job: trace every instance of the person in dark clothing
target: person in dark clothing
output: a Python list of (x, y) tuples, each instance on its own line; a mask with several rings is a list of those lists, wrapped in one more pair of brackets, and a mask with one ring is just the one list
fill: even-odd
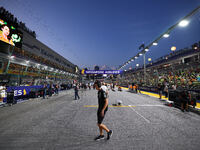
[(160, 83), (159, 82), (157, 89), (158, 89), (159, 99), (161, 99), (162, 95), (162, 87)]
[(164, 87), (164, 91), (163, 89), (165, 96), (166, 99), (168, 96), (168, 85), (165, 85)]
[(141, 84), (139, 83), (138, 82), (138, 87), (137, 88), (139, 93), (141, 93), (140, 86), (141, 88)]
[(179, 95), (180, 100), (181, 104), (181, 109), (184, 113), (184, 110), (189, 111), (188, 106), (189, 96), (190, 98), (189, 92), (188, 94), (187, 90), (182, 90)]
[(44, 100), (46, 98), (47, 88), (46, 82), (43, 86), (43, 98)]
[(101, 82), (97, 80), (94, 85), (95, 85), (95, 87), (98, 91), (98, 103), (97, 118), (98, 121), (97, 122), (98, 128), (99, 126), (100, 135), (95, 138), (96, 141), (103, 139), (104, 139), (103, 129), (104, 130), (107, 132), (107, 140), (109, 140), (112, 135), (113, 131), (108, 129), (103, 123), (102, 125), (102, 122), (108, 109), (108, 100), (107, 95), (105, 91), (101, 89)]
[(78, 91), (78, 85), (76, 84), (75, 88), (74, 86), (75, 94), (75, 99), (76, 101), (78, 97), (79, 100), (80, 98), (78, 94), (79, 89)]
[(49, 97), (53, 96), (52, 95), (52, 91), (53, 93), (52, 89), (53, 91), (52, 84), (50, 84), (49, 87), (48, 91), (49, 93)]
[(88, 83), (88, 87), (90, 91), (91, 88), (90, 83)]
[(138, 86), (139, 85), (135, 84), (135, 92), (138, 93)]
[(57, 83), (55, 86), (55, 94), (58, 95), (59, 93), (58, 94), (59, 90), (59, 85)]
[(115, 91), (115, 83), (113, 83), (112, 86), (112, 91)]

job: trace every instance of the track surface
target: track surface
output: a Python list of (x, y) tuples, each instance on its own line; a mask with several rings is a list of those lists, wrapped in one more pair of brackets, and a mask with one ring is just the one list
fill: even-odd
[[(195, 150), (199, 150), (200, 144), (200, 116), (191, 112), (182, 112), (176, 108), (166, 106), (160, 101), (158, 99), (143, 95), (130, 93), (125, 91), (121, 92), (109, 92), (109, 105), (115, 104), (117, 100), (121, 100), (125, 106), (131, 105), (133, 107), (110, 107), (103, 123), (114, 131), (112, 138), (109, 141), (103, 140), (97, 142), (93, 140), (96, 135), (98, 135), (98, 129), (96, 125), (96, 112), (97, 108), (92, 106), (97, 105), (97, 91), (95, 90), (80, 91), (79, 94), (82, 99), (74, 101), (74, 94), (73, 90), (61, 92), (59, 96), (55, 96), (44, 100), (40, 98), (31, 100), (8, 107), (4, 107), (0, 108), (0, 150), (20, 150), (24, 149), (39, 150), (93, 150), (138, 150), (142, 149), (153, 150), (182, 150), (186, 149)], [(89, 105), (90, 107), (85, 107)]]

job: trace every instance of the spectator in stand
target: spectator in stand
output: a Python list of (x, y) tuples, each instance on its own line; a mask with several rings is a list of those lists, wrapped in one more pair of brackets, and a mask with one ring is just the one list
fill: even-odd
[(175, 92), (176, 88), (176, 84), (173, 84), (172, 87), (172, 88)]

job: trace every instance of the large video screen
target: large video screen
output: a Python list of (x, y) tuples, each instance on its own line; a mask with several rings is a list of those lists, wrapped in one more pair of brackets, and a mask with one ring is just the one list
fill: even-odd
[(3, 20), (0, 19), (0, 40), (14, 46), (21, 48), (22, 38), (22, 33), (18, 31), (15, 27), (9, 24)]

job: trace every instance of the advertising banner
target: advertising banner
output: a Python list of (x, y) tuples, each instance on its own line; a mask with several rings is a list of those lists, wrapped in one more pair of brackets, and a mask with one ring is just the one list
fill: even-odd
[[(13, 91), (14, 92), (14, 96), (16, 100), (20, 98), (27, 97), (32, 89), (39, 89), (43, 87), (42, 85), (40, 86), (16, 86), (8, 87), (6, 91), (9, 92)], [(4, 97), (3, 102), (6, 102), (6, 98), (5, 99)]]
[[(120, 70), (84, 70), (84, 74), (120, 74), (123, 72)], [(81, 73), (83, 73), (82, 71)]]

